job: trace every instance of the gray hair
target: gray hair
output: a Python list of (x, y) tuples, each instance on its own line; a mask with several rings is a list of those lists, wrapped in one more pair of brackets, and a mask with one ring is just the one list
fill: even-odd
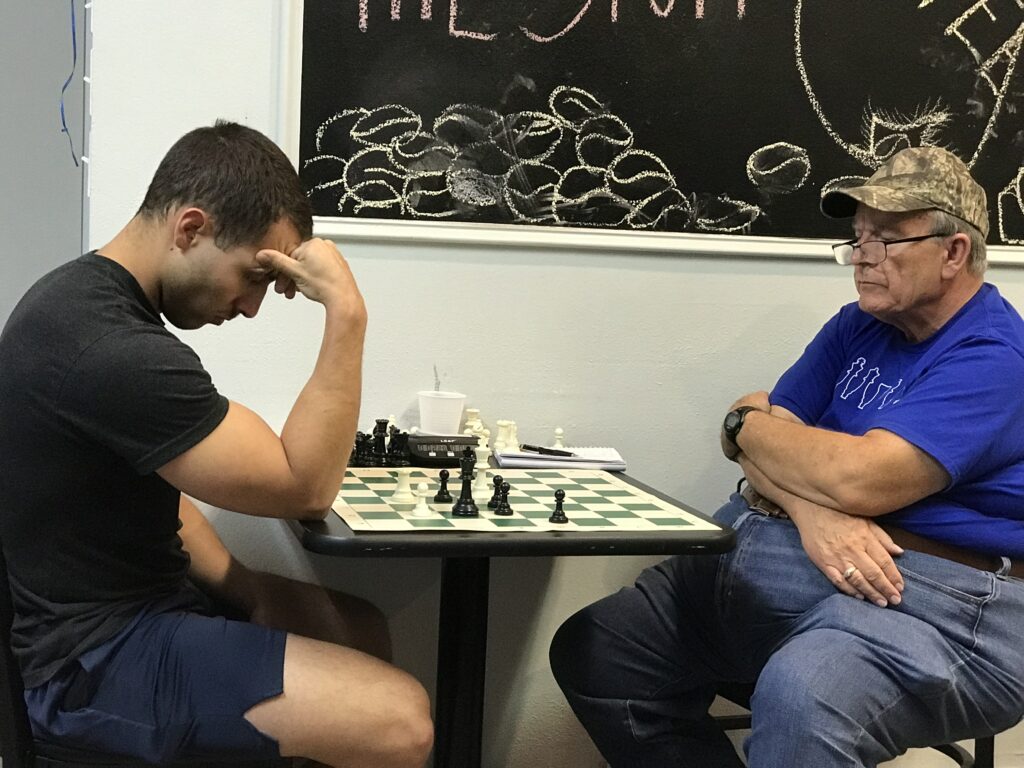
[(987, 255), (985, 236), (974, 226), (959, 218), (938, 209), (931, 210), (934, 234), (946, 237), (959, 233), (967, 234), (970, 240), (971, 245), (968, 264), (968, 272), (973, 276), (982, 277), (987, 269)]

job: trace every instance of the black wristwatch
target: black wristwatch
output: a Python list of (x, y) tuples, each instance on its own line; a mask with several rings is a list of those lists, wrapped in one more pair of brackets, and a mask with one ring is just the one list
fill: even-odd
[(724, 433), (731, 443), (738, 448), (737, 438), (739, 433), (743, 426), (746, 415), (751, 411), (759, 409), (753, 406), (745, 405), (747, 406), (741, 406), (729, 412), (724, 419), (722, 428)]

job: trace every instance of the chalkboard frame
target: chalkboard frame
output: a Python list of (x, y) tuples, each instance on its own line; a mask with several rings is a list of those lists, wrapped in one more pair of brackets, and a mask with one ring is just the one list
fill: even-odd
[[(556, 227), (522, 224), (495, 224), (470, 222), (398, 220), (315, 216), (314, 235), (340, 242), (406, 242), (427, 245), (449, 244), (484, 247), (589, 250), (623, 253), (629, 252), (694, 257), (805, 259), (831, 261), (830, 240), (813, 238), (779, 237), (615, 230), (598, 228)], [(277, 142), (296, 166), (299, 162), (303, 0), (282, 0), (277, 8)], [(988, 259), (990, 265), (1024, 267), (1024, 246), (989, 244)]]

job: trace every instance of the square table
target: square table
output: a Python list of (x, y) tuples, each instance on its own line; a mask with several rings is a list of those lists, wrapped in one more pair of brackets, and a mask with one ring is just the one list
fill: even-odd
[(734, 530), (713, 523), (707, 516), (620, 472), (614, 475), (639, 489), (712, 523), (709, 530), (507, 532), (501, 531), (445, 532), (423, 529), (410, 532), (355, 532), (334, 512), (322, 521), (288, 521), (305, 548), (316, 553), (346, 557), (441, 557), (442, 563), (439, 616), (435, 714), (434, 768), (480, 768), (487, 635), (490, 557), (556, 556), (713, 554), (728, 551), (734, 544)]

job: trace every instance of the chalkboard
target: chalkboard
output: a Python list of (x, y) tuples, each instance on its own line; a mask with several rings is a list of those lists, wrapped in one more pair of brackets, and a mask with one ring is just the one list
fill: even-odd
[(944, 0), (316, 0), (304, 0), (299, 164), (318, 216), (492, 223), (811, 238), (844, 235), (849, 225), (827, 220), (816, 211), (822, 188), (857, 182), (902, 146), (942, 145), (961, 155), (988, 191), (993, 243), (1024, 244), (1024, 8), (1018, 0), (952, 3)]

